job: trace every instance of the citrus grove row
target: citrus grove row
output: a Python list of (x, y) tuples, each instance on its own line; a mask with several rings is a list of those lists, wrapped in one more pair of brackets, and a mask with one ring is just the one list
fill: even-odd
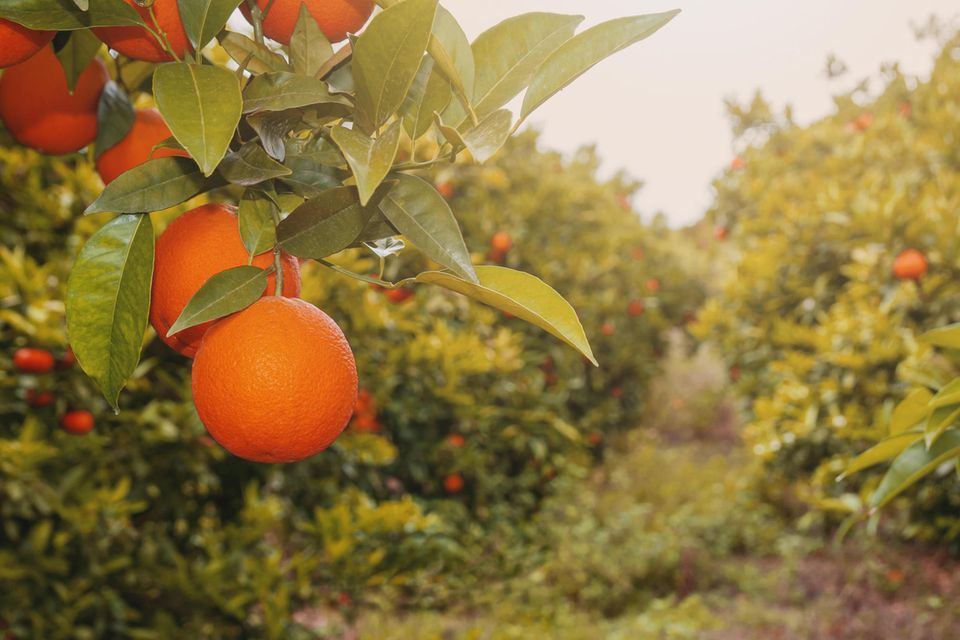
[[(86, 214), (118, 213), (86, 242), (72, 270), (65, 299), (71, 353), (117, 411), (121, 390), (137, 368), (148, 321), (165, 344), (192, 359), (193, 403), (208, 432), (229, 452), (255, 462), (294, 462), (326, 449), (343, 431), (358, 404), (358, 376), (354, 355), (341, 328), (321, 309), (300, 299), (302, 261), (309, 260), (387, 291), (396, 303), (408, 298), (414, 284), (429, 284), (460, 293), (541, 327), (597, 364), (574, 308), (539, 278), (502, 266), (513, 240), (503, 230), (491, 237), (490, 266), (475, 266), (443, 191), (421, 177), (424, 172), (467, 155), (480, 163), (493, 156), (536, 108), (602, 59), (656, 32), (677, 12), (617, 19), (577, 32), (582, 17), (535, 12), (507, 20), (469, 42), (453, 16), (434, 0), (383, 0), (380, 11), (368, 0), (147, 0), (15, 0), (0, 7), (0, 119), (16, 142), (46, 154), (63, 155), (87, 149), (106, 188), (86, 209)], [(370, 252), (380, 265), (374, 274), (356, 272), (330, 259), (350, 247)], [(427, 270), (384, 278), (408, 243), (427, 258)], [(199, 197), (208, 201), (178, 216), (156, 240), (150, 215)], [(93, 428), (92, 415), (66, 415), (63, 428), (81, 433)], [(47, 368), (35, 352), (23, 351), (23, 372)], [(522, 105), (517, 116), (503, 106), (522, 92)], [(237, 9), (250, 28), (235, 30)], [(612, 336), (612, 325), (602, 325), (602, 335)]]

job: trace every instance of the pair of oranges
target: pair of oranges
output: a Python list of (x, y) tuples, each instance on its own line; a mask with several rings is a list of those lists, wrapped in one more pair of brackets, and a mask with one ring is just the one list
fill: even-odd
[[(18, 373), (38, 376), (51, 373), (55, 369), (68, 369), (73, 366), (76, 360), (72, 350), (68, 349), (62, 358), (57, 359), (51, 352), (45, 349), (33, 347), (22, 347), (15, 352), (12, 359), (14, 368)], [(79, 409), (66, 411), (59, 422), (64, 430), (75, 435), (82, 435), (92, 431), (96, 420), (90, 411)], [(56, 400), (55, 394), (49, 390), (39, 390), (31, 388), (26, 391), (26, 401), (32, 408), (39, 409), (53, 405)]]

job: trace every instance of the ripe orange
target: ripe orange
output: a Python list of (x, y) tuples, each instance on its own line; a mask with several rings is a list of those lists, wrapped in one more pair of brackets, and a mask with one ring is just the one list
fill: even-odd
[(381, 429), (381, 425), (374, 414), (362, 414), (354, 417), (352, 424), (354, 431), (362, 433), (378, 433)]
[(22, 62), (35, 54), (38, 50), (51, 41), (56, 33), (55, 31), (35, 31), (13, 22), (0, 18), (0, 68), (5, 68)]
[(32, 389), (28, 389), (26, 393), (26, 399), (29, 406), (33, 408), (41, 408), (49, 406), (55, 402), (55, 396), (53, 392), (48, 390), (39, 391)]
[(96, 162), (96, 168), (104, 184), (108, 184), (124, 172), (151, 159), (172, 156), (189, 157), (186, 152), (178, 149), (162, 148), (154, 150), (155, 145), (170, 137), (171, 133), (159, 112), (154, 109), (145, 109), (135, 111), (133, 124), (127, 135), (118, 143), (100, 155)]
[(197, 412), (212, 437), (231, 453), (247, 460), (271, 463), (293, 462), (307, 458), (330, 446), (346, 426), (353, 412), (358, 394), (358, 379), (354, 356), (342, 331), (328, 315), (303, 300), (270, 296), (261, 299), (246, 309), (217, 322), (206, 334), (193, 364), (192, 387)]
[[(151, 324), (164, 342), (182, 354), (191, 357), (196, 354), (203, 336), (213, 323), (206, 323), (187, 329), (167, 338), (166, 334), (190, 299), (211, 276), (230, 268), (247, 264), (249, 255), (242, 243), (237, 216), (233, 208), (223, 204), (206, 204), (183, 214), (173, 221), (157, 240), (150, 315)], [(284, 276), (283, 296), (298, 296), (300, 291), (300, 271), (297, 259), (285, 254), (282, 259)], [(254, 258), (253, 265), (263, 268), (272, 266), (274, 258), (272, 252), (264, 252)], [(266, 295), (272, 295), (275, 287), (275, 275), (270, 275)]]
[(41, 374), (49, 372), (54, 368), (55, 362), (53, 355), (48, 350), (27, 347), (18, 349), (14, 354), (13, 359), (14, 367), (21, 373)]
[(737, 171), (741, 170), (746, 167), (746, 162), (741, 156), (737, 155), (732, 159), (730, 166), (730, 171)]
[(450, 200), (455, 194), (455, 189), (452, 183), (448, 181), (440, 182), (436, 187), (438, 192), (444, 199)]
[(444, 488), (447, 493), (458, 493), (464, 489), (464, 478), (459, 474), (452, 474), (444, 477), (443, 484)]
[(13, 137), (22, 144), (48, 154), (60, 155), (77, 151), (94, 140), (97, 132), (97, 107), (100, 95), (109, 78), (105, 67), (100, 60), (94, 59), (80, 75), (73, 95), (69, 93), (64, 72), (51, 47), (47, 46), (25, 61), (6, 70), (0, 79), (0, 117)]
[[(329, 41), (335, 43), (344, 40), (348, 33), (356, 33), (366, 23), (373, 11), (375, 4), (373, 0), (274, 0), (263, 22), (263, 29), (266, 36), (283, 44), (289, 44), (299, 15), (301, 4), (305, 5), (307, 9)], [(247, 21), (251, 20), (250, 12), (244, 2), (240, 8)], [(257, 0), (257, 4), (262, 11), (271, 0)]]
[(455, 448), (463, 448), (465, 445), (465, 438), (460, 434), (451, 434), (448, 438), (449, 445)]
[(387, 289), (383, 292), (387, 299), (396, 304), (402, 303), (414, 296), (414, 291), (410, 288), (402, 288)]
[(928, 269), (928, 263), (924, 254), (917, 250), (911, 248), (900, 253), (895, 259), (893, 265), (893, 273), (896, 278), (903, 280), (918, 280), (926, 274)]
[(874, 120), (874, 114), (871, 112), (863, 112), (856, 117), (853, 122), (854, 128), (858, 131), (864, 131), (870, 127)]
[[(108, 27), (92, 28), (93, 33), (112, 49), (130, 58), (153, 62), (165, 62), (173, 59), (150, 32), (143, 27), (131, 26), (129, 27)], [(125, 0), (127, 4), (135, 9), (153, 30), (165, 34), (170, 46), (181, 60), (192, 49), (182, 23), (177, 0), (155, 0), (152, 7), (156, 20), (151, 19), (150, 10), (139, 6), (132, 0)]]
[(645, 284), (646, 288), (649, 292), (654, 293), (658, 291), (660, 287), (660, 281), (656, 278), (649, 278)]
[(494, 254), (504, 254), (512, 248), (513, 244), (513, 240), (509, 233), (502, 231), (498, 231), (491, 237), (491, 249)]
[(601, 324), (600, 331), (602, 335), (608, 337), (612, 337), (615, 333), (615, 328), (613, 324), (608, 322)]
[(85, 434), (89, 432), (93, 429), (95, 422), (94, 416), (91, 412), (84, 410), (74, 410), (66, 413), (61, 420), (61, 425), (63, 429), (72, 434), (79, 435)]
[(714, 238), (719, 241), (723, 241), (727, 238), (728, 232), (727, 228), (721, 225), (714, 226), (713, 234)]
[(634, 300), (629, 303), (627, 311), (630, 316), (636, 317), (641, 316), (644, 312), (645, 308), (643, 302), (640, 300)]

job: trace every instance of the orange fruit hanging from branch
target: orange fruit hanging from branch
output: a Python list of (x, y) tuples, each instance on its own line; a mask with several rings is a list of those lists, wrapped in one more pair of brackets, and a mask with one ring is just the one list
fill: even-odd
[(52, 40), (56, 31), (35, 31), (13, 22), (0, 18), (0, 68), (6, 68), (24, 61), (36, 53), (41, 48)]
[(96, 169), (104, 183), (108, 184), (124, 172), (153, 158), (173, 156), (188, 156), (187, 152), (179, 149), (163, 148), (154, 150), (154, 146), (170, 137), (171, 133), (159, 112), (153, 109), (136, 110), (134, 117), (134, 122), (130, 130), (122, 140), (102, 153), (96, 161)]
[[(143, 27), (135, 26), (95, 27), (92, 32), (112, 49), (130, 58), (152, 62), (162, 62), (174, 60), (150, 31)], [(171, 49), (182, 60), (192, 49), (182, 23), (178, 4), (178, 0), (155, 0), (151, 8), (140, 7), (134, 0), (124, 0), (138, 12), (148, 26), (161, 37), (165, 37)]]
[[(301, 5), (305, 5), (308, 11), (329, 41), (335, 43), (346, 39), (348, 33), (357, 33), (370, 17), (375, 7), (373, 0), (271, 0), (257, 0), (257, 4), (262, 11), (270, 4), (269, 10), (263, 20), (263, 31), (266, 36), (283, 44), (289, 44), (299, 15)], [(252, 20), (250, 11), (244, 2), (241, 6), (241, 11), (248, 21)]]

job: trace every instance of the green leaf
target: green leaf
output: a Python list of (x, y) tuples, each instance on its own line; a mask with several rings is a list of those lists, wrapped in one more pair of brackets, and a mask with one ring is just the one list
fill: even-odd
[(960, 406), (954, 405), (948, 405), (933, 409), (928, 418), (924, 432), (925, 440), (928, 449), (942, 435), (947, 428), (955, 424), (960, 415)]
[(253, 266), (245, 265), (228, 269), (210, 277), (198, 291), (192, 296), (175, 322), (167, 332), (167, 338), (181, 331), (222, 317), (243, 310), (261, 298), (268, 286), (268, 277), (274, 268), (264, 269)]
[(506, 109), (500, 109), (490, 114), (475, 127), (465, 132), (461, 136), (462, 140), (477, 162), (483, 163), (495, 154), (504, 144), (510, 135), (512, 124), (512, 113)]
[(960, 350), (960, 323), (953, 324), (930, 331), (920, 336), (919, 341), (939, 347)]
[(55, 30), (62, 31), (83, 29), (99, 26), (143, 26), (144, 22), (138, 13), (123, 0), (89, 0), (88, 10), (83, 10), (70, 0), (4, 0), (0, 5), (0, 16), (35, 30)]
[(333, 48), (316, 21), (308, 11), (306, 4), (301, 4), (299, 15), (292, 34), (289, 47), (291, 61), (294, 71), (298, 74), (315, 77), (324, 63), (332, 57), (334, 53)]
[(459, 276), (472, 283), (478, 282), (474, 269), (459, 226), (445, 199), (436, 192), (432, 185), (417, 177), (401, 173), (396, 184), (380, 203), (380, 209), (384, 215), (408, 240), (428, 257), (451, 270)]
[(927, 415), (930, 409), (928, 405), (933, 396), (931, 392), (925, 388), (919, 388), (910, 392), (895, 408), (891, 417), (890, 426), (890, 434), (893, 435), (907, 430), (920, 423)]
[(950, 405), (960, 404), (960, 378), (955, 378), (943, 386), (929, 402), (930, 408), (938, 408)]
[(228, 153), (220, 164), (219, 173), (229, 182), (243, 186), (251, 186), (275, 178), (290, 175), (292, 171), (269, 156), (263, 148), (256, 142), (247, 142), (238, 151)]
[(66, 312), (70, 343), (83, 370), (94, 379), (113, 408), (117, 410), (119, 393), (137, 366), (148, 319), (154, 256), (154, 234), (149, 215), (122, 215), (108, 222), (89, 239), (81, 251), (71, 273), (66, 294)]
[(923, 438), (923, 432), (918, 430), (900, 432), (885, 439), (859, 455), (850, 462), (845, 470), (836, 480), (840, 481), (853, 474), (875, 465), (891, 459), (897, 456), (908, 447)]
[[(331, 94), (327, 84), (322, 80), (286, 72), (271, 72), (254, 77), (244, 90), (243, 113), (251, 113), (261, 111), (278, 111), (314, 105), (329, 105), (347, 108), (353, 107), (351, 103), (345, 96)], [(344, 115), (348, 112), (344, 109)]]
[(281, 162), (285, 160), (286, 150), (286, 139), (291, 132), (302, 128), (301, 122), (302, 118), (301, 112), (297, 110), (289, 110), (277, 112), (264, 111), (247, 116), (246, 121), (257, 134), (264, 149), (269, 156)]
[(306, 201), (277, 226), (277, 238), (282, 249), (292, 255), (303, 258), (321, 259), (345, 249), (353, 243), (365, 228), (374, 209), (361, 206), (356, 187), (336, 187), (324, 191), (317, 196)]
[(596, 365), (597, 363), (582, 326), (573, 307), (551, 287), (538, 278), (530, 274), (496, 266), (477, 266), (476, 271), (480, 284), (468, 282), (449, 273), (432, 271), (419, 274), (416, 278), (417, 282), (433, 284), (452, 290), (511, 314), (543, 329), (578, 351)]
[(269, 196), (261, 191), (247, 188), (240, 201), (238, 214), (240, 234), (244, 245), (251, 257), (260, 254), (275, 246), (277, 240), (275, 218), (279, 213), (279, 208)]
[(95, 144), (95, 157), (99, 158), (100, 155), (121, 141), (129, 132), (134, 122), (134, 111), (132, 103), (124, 90), (113, 80), (107, 82), (99, 98), (97, 113), (98, 128)]
[(291, 174), (280, 178), (283, 183), (287, 185), (296, 193), (305, 198), (313, 198), (328, 189), (340, 185), (340, 181), (337, 169), (329, 164), (331, 157), (335, 156), (336, 160), (342, 164), (342, 157), (331, 143), (327, 149), (322, 148), (301, 153), (294, 153), (288, 146), (283, 164), (291, 170)]
[(56, 54), (65, 73), (68, 89), (72, 93), (76, 87), (76, 83), (81, 73), (87, 68), (102, 46), (102, 42), (88, 30), (78, 30), (71, 33), (66, 43)]
[(181, 19), (184, 30), (191, 44), (195, 50), (200, 50), (221, 31), (241, 0), (177, 0)]
[(211, 185), (204, 177), (193, 161), (182, 157), (165, 157), (150, 160), (129, 170), (119, 176), (107, 186), (97, 199), (84, 211), (85, 215), (104, 212), (125, 213), (139, 213), (163, 210), (186, 201)]
[(896, 458), (869, 501), (871, 508), (876, 509), (883, 507), (899, 494), (936, 469), (943, 463), (960, 456), (960, 430), (947, 430), (929, 450), (923, 441), (914, 443)]
[(157, 105), (172, 133), (196, 161), (205, 176), (210, 176), (226, 153), (240, 119), (243, 105), (238, 77), (225, 68), (185, 63), (170, 63), (159, 65), (154, 75), (153, 89)]
[(576, 27), (583, 21), (583, 16), (546, 13), (527, 13), (506, 20), (484, 32), (475, 40), (472, 46), (477, 70), (473, 95), (476, 113), (483, 118), (506, 104), (526, 88), (537, 69), (552, 52), (572, 37)]
[(227, 31), (219, 39), (220, 45), (237, 64), (244, 65), (247, 70), (254, 74), (259, 74), (271, 72), (287, 71), (289, 66), (285, 58), (265, 45), (259, 43), (248, 37), (238, 33)]
[(439, 113), (433, 112), (434, 120), (437, 127), (444, 138), (448, 142), (453, 146), (455, 151), (461, 150), (466, 147), (466, 143), (457, 128), (444, 123)]
[(434, 70), (440, 74), (449, 82), (462, 104), (469, 103), (472, 97), (476, 72), (473, 53), (470, 43), (454, 16), (442, 6), (437, 6), (431, 39), (428, 46), (430, 57), (435, 61)]
[(401, 123), (396, 121), (374, 140), (359, 132), (339, 126), (332, 129), (331, 136), (345, 157), (357, 182), (361, 205), (367, 205), (375, 191), (389, 172), (398, 151), (400, 140)]
[(432, 58), (425, 56), (400, 110), (405, 131), (414, 140), (418, 139), (428, 131), (433, 121), (433, 112), (441, 112), (451, 100), (452, 94), (450, 83), (434, 70), (434, 62)]
[(369, 131), (377, 129), (399, 109), (419, 69), (421, 60), (430, 38), (438, 0), (404, 0), (377, 14), (359, 37), (353, 50), (352, 67), (359, 109), (362, 116), (364, 128)]
[(607, 57), (653, 34), (678, 14), (679, 10), (668, 12), (616, 19), (595, 26), (573, 37), (551, 53), (534, 74), (524, 98), (520, 120), (525, 120), (534, 110), (585, 72)]

